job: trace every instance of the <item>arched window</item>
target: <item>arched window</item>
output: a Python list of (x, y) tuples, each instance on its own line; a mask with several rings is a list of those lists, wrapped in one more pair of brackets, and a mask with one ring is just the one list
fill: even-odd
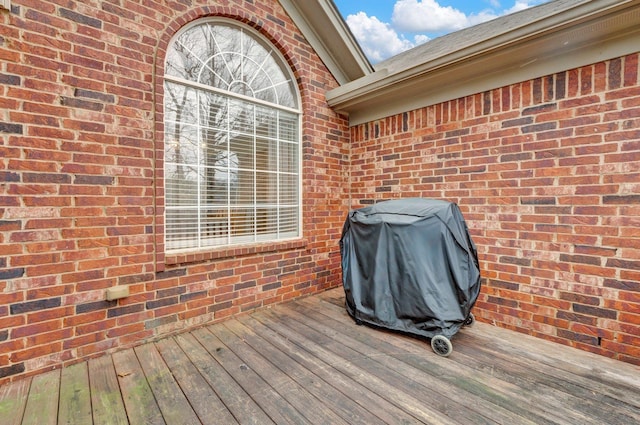
[(191, 24), (176, 35), (167, 52), (164, 81), (165, 187), (165, 235), (167, 251), (172, 251), (280, 240), (300, 237), (301, 196), (300, 191), (300, 109), (297, 88), (290, 69), (278, 51), (255, 31), (232, 21), (207, 19)]

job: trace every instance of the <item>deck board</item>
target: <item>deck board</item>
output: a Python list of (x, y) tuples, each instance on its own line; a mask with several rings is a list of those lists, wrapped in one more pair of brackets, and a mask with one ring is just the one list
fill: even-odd
[(84, 362), (67, 367), (61, 370), (60, 394), (59, 398), (58, 415), (58, 424), (71, 425), (92, 423), (93, 419), (90, 390), (89, 386), (88, 363)]
[(168, 338), (160, 341), (156, 344), (161, 354), (193, 409), (204, 425), (215, 424), (222, 422), (231, 424), (235, 421), (213, 389), (208, 384), (206, 380), (198, 371), (195, 365), (189, 361), (188, 357), (173, 338)]
[(137, 358), (134, 350), (124, 350), (113, 355), (112, 357), (128, 418), (131, 424), (164, 425), (165, 423), (158, 405), (140, 364)]
[(125, 408), (111, 356), (103, 356), (89, 361), (88, 366), (91, 402), (93, 413), (93, 422), (97, 425), (124, 425), (128, 424), (128, 419), (126, 413)]
[(171, 370), (170, 370), (154, 344), (145, 344), (135, 349), (138, 358), (165, 421), (169, 425), (197, 425), (201, 424), (197, 416), (177, 382)]
[[(238, 337), (225, 326), (217, 326), (210, 329), (220, 340), (224, 340), (227, 345), (244, 364), (251, 365), (252, 369), (261, 377), (264, 382), (269, 384), (291, 407), (285, 407), (284, 412), (294, 410), (286, 420), (293, 419), (293, 423), (300, 424), (305, 423), (322, 425), (323, 424), (346, 424), (350, 423), (335, 413), (332, 409), (327, 409), (326, 404), (313, 393), (313, 382), (307, 382), (311, 385), (302, 385), (284, 371), (290, 367), (291, 361), (277, 362), (272, 362), (264, 354), (261, 347), (254, 347)], [(272, 416), (275, 422), (282, 422)]]
[(0, 413), (3, 424), (188, 424), (494, 424), (597, 424), (626, 425), (640, 422), (640, 368), (482, 323), (461, 329), (452, 339), (454, 350), (449, 358), (440, 358), (431, 351), (428, 340), (355, 324), (344, 309), (344, 292), (338, 289), (255, 312), (58, 370), (0, 386)]
[[(230, 345), (234, 342), (225, 340), (225, 344), (207, 329), (200, 329), (194, 333), (199, 342), (208, 350), (210, 354), (248, 394), (269, 417), (274, 423), (293, 424), (299, 423), (304, 424), (309, 423), (299, 411), (276, 390), (281, 386), (280, 378), (272, 376), (272, 371), (268, 370), (265, 366), (255, 362), (252, 363), (239, 357)], [(267, 378), (263, 379), (255, 370), (261, 371)]]
[(33, 377), (32, 379), (28, 397), (26, 404), (22, 425), (45, 425), (56, 424), (57, 420), (60, 379), (60, 370), (55, 370)]
[[(199, 373), (203, 375), (209, 385), (213, 388), (237, 422), (241, 424), (263, 423), (268, 424), (273, 422), (262, 410), (254, 400), (250, 398), (248, 394), (226, 371), (218, 362), (213, 359), (205, 348), (201, 345), (193, 334), (184, 334), (177, 337), (179, 344), (199, 370)], [(219, 348), (224, 350), (224, 347), (215, 347), (214, 350)]]
[(23, 420), (26, 403), (32, 378), (26, 378), (16, 382), (0, 387), (0, 416), (7, 425), (20, 425)]

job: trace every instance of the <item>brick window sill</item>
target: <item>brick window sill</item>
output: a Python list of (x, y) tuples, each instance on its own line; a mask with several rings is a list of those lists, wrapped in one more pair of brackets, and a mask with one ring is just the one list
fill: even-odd
[(269, 253), (304, 248), (308, 242), (306, 238), (292, 240), (266, 243), (262, 244), (252, 244), (221, 248), (209, 250), (202, 250), (177, 253), (166, 253), (164, 264), (168, 265), (175, 265), (189, 263), (194, 263), (227, 258), (233, 258), (251, 255)]

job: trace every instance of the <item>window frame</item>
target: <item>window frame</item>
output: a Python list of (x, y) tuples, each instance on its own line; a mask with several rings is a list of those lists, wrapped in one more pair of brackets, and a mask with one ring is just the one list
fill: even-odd
[[(164, 96), (162, 101), (163, 113), (163, 163), (162, 167), (163, 173), (164, 200), (163, 217), (164, 224), (163, 239), (164, 252), (167, 259), (174, 258), (201, 257), (203, 253), (214, 251), (227, 251), (237, 256), (238, 250), (247, 251), (247, 246), (258, 245), (248, 251), (269, 252), (270, 248), (260, 247), (260, 245), (271, 245), (275, 248), (280, 247), (288, 248), (300, 246), (299, 242), (303, 240), (303, 138), (302, 133), (303, 117), (301, 96), (293, 70), (283, 55), (270, 40), (250, 26), (231, 19), (216, 17), (209, 17), (196, 20), (186, 25), (171, 38), (167, 48), (167, 54), (164, 60), (164, 73), (162, 83)], [(196, 90), (199, 97), (203, 92), (223, 97), (223, 103), (240, 102), (244, 105), (251, 104), (254, 112), (261, 107), (268, 108), (269, 112), (289, 114), (295, 122), (296, 140), (291, 142), (296, 145), (296, 172), (292, 174), (297, 181), (294, 185), (296, 194), (295, 207), (297, 211), (295, 215), (296, 225), (292, 236), (278, 237), (283, 227), (278, 223), (268, 239), (263, 240), (257, 230), (256, 220), (258, 204), (256, 200), (256, 181), (254, 177), (252, 186), (253, 200), (253, 213), (252, 217), (254, 230), (247, 240), (236, 241), (232, 240), (230, 226), (227, 230), (226, 243), (203, 244), (204, 238), (199, 225), (193, 240), (196, 246), (172, 248), (168, 239), (168, 227), (167, 212), (175, 206), (168, 207), (166, 146), (168, 142), (166, 131), (167, 120), (167, 84), (179, 84), (187, 90)], [(293, 97), (294, 108), (284, 105), (275, 104), (261, 99), (168, 74), (170, 53), (182, 34), (200, 25), (219, 25), (234, 28), (241, 33), (240, 37), (250, 37), (268, 52), (265, 61), (270, 60), (270, 66), (277, 66), (288, 82), (290, 89), (288, 93)], [(279, 134), (274, 138), (276, 151), (280, 150), (284, 140)], [(287, 205), (280, 200), (280, 189), (277, 189), (279, 199), (275, 204), (278, 212)], [(198, 202), (197, 211), (198, 216), (196, 220), (200, 222), (203, 209)], [(268, 170), (280, 177), (284, 175), (277, 166), (277, 170)], [(257, 131), (254, 119), (251, 129), (255, 140)], [(198, 59), (206, 64), (213, 56)], [(251, 172), (257, 173), (258, 169), (255, 161)], [(209, 182), (209, 177), (199, 177), (199, 181)], [(227, 199), (226, 208), (231, 209), (233, 204)], [(242, 45), (236, 52), (244, 56)], [(280, 118), (276, 118), (275, 125), (280, 128)], [(204, 256), (214, 258), (220, 254)], [(275, 90), (275, 85), (270, 86)]]

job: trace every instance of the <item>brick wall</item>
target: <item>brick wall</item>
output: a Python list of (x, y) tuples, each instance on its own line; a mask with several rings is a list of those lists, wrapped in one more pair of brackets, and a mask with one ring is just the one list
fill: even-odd
[(640, 365), (640, 95), (638, 53), (420, 109), (352, 128), (351, 202), (356, 207), (391, 198), (417, 196), (451, 200), (460, 204), (479, 250), (484, 286), (474, 311), (480, 320)]
[[(349, 131), (345, 119), (332, 112), (325, 103), (324, 92), (337, 84), (276, 1), (99, 1), (84, 2), (13, 0), (11, 12), (0, 11), (0, 382), (54, 368), (234, 314), (340, 284), (338, 237), (348, 203), (346, 176)], [(283, 53), (296, 76), (303, 104), (303, 155), (304, 239), (288, 243), (170, 257), (163, 252), (163, 191), (162, 78), (164, 57), (169, 40), (182, 26), (198, 18), (211, 15), (231, 17), (257, 29)], [(115, 285), (128, 285), (131, 295), (118, 301), (105, 301), (105, 289)]]

